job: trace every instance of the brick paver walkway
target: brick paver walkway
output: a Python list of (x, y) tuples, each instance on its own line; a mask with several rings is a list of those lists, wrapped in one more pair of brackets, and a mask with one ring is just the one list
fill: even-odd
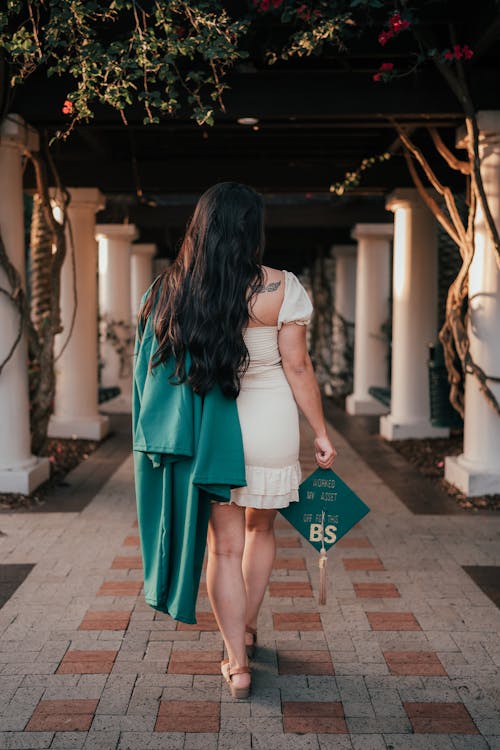
[[(142, 600), (140, 558), (134, 506), (131, 457), (126, 460), (88, 506), (80, 513), (26, 513), (0, 515), (0, 564), (32, 563), (33, 570), (0, 612), (0, 748), (69, 748), (204, 750), (277, 750), (382, 749), (477, 750), (500, 747), (499, 612), (460, 566), (500, 563), (500, 519), (458, 515), (413, 515), (337, 433), (332, 433), (339, 453), (335, 468), (373, 510), (329, 555), (327, 605), (317, 606), (318, 572), (316, 552), (279, 516), (277, 560), (259, 623), (259, 647), (253, 673), (253, 692), (250, 701), (232, 702), (218, 670), (223, 648), (202, 582), (198, 604), (199, 620), (197, 626), (179, 624), (147, 607)], [(310, 444), (310, 435), (304, 430), (304, 447)], [(314, 467), (305, 461), (304, 473)]]

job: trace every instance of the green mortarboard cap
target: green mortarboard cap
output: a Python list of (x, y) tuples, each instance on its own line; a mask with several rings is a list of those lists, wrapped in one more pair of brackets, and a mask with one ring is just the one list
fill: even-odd
[(281, 509), (282, 514), (320, 553), (320, 603), (326, 603), (325, 579), (326, 551), (341, 538), (359, 521), (369, 512), (369, 508), (332, 469), (325, 470), (318, 468), (299, 487), (299, 502), (291, 502), (288, 507)]

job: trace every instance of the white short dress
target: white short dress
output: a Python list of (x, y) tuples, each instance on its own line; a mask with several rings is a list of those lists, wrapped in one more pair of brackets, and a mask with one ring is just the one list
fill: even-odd
[(249, 367), (242, 379), (237, 405), (243, 440), (247, 486), (231, 490), (231, 502), (240, 506), (264, 509), (275, 509), (282, 508), (299, 499), (298, 490), (301, 479), (301, 470), (299, 460), (299, 427), (298, 410), (292, 391), (284, 373), (278, 346), (278, 332), (284, 323), (308, 324), (312, 315), (313, 307), (305, 289), (292, 272), (284, 271), (284, 297), (276, 326), (262, 326), (246, 328), (244, 337), (250, 358)]

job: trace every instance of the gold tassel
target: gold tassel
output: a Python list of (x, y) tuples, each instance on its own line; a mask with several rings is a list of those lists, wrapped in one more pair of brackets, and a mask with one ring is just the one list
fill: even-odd
[(319, 583), (319, 604), (322, 605), (326, 604), (326, 570), (327, 556), (326, 552), (323, 547), (320, 552), (319, 559), (320, 578)]
[(319, 557), (319, 568), (320, 572), (319, 589), (319, 604), (322, 605), (326, 604), (326, 574), (327, 554), (324, 546), (325, 526), (325, 512), (322, 510), (322, 519), (321, 523), (322, 527), (322, 544)]

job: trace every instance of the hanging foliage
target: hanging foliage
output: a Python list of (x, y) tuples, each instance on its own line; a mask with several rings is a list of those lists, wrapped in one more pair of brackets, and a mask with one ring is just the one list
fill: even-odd
[(224, 110), (222, 95), (228, 86), (224, 79), (235, 61), (244, 59), (248, 54), (239, 44), (250, 23), (249, 19), (231, 18), (221, 3), (205, 0), (190, 2), (183, 0), (155, 0), (142, 3), (131, 0), (114, 0), (107, 2), (96, 0), (8, 0), (0, 12), (0, 51), (9, 61), (11, 72), (11, 86), (17, 86), (38, 68), (44, 68), (47, 76), (62, 75), (70, 81), (66, 99), (61, 105), (63, 114), (68, 117), (68, 126), (59, 133), (66, 136), (77, 123), (92, 120), (97, 105), (108, 105), (117, 110), (126, 123), (126, 109), (139, 106), (144, 110), (144, 124), (158, 123), (161, 116), (172, 114), (185, 104), (198, 124), (213, 124), (215, 105)]

